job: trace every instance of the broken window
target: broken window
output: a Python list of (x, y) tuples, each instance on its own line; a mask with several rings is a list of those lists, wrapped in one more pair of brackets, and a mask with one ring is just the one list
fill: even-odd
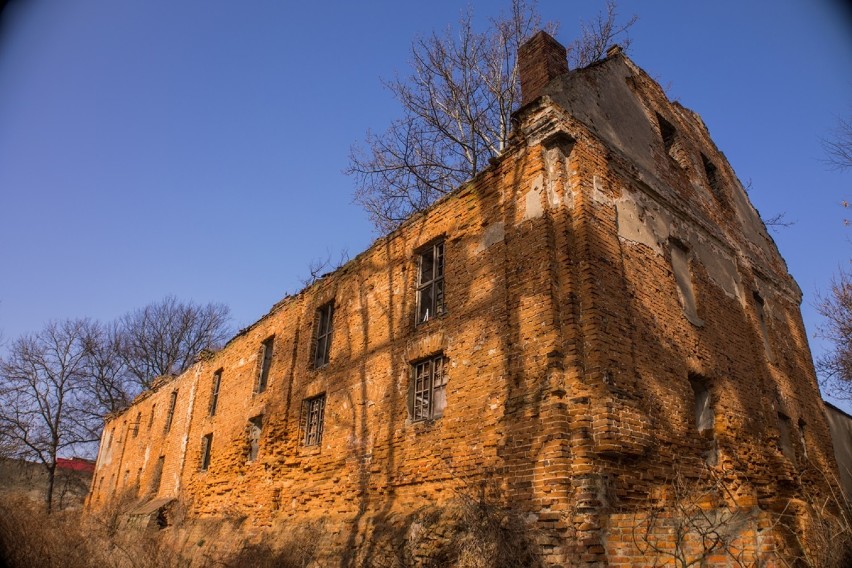
[(141, 412), (138, 412), (135, 420), (132, 425), (132, 432), (134, 439), (138, 436), (142, 417)]
[(409, 410), (412, 421), (418, 421), (436, 419), (441, 417), (446, 406), (446, 386), (447, 378), (444, 371), (445, 363), (443, 353), (429, 359), (416, 363), (412, 367), (412, 381), (410, 395)]
[(213, 434), (210, 433), (202, 437), (201, 446), (200, 471), (207, 471), (210, 464), (211, 451), (212, 447)]
[(316, 316), (314, 360), (314, 367), (317, 368), (324, 366), (329, 362), (332, 330), (333, 302), (329, 302), (317, 310)]
[(212, 383), (210, 400), (208, 414), (210, 417), (215, 415), (218, 403), (218, 399), (223, 369), (219, 369), (214, 373)]
[(259, 452), (259, 447), (262, 430), (263, 420), (263, 415), (258, 415), (258, 416), (251, 418), (248, 425), (248, 452), (247, 461), (251, 462), (256, 460)]
[(442, 315), (445, 311), (444, 296), (444, 242), (437, 242), (420, 253), (419, 258), (417, 293), (417, 324), (423, 323), (434, 317)]
[(302, 418), (304, 437), (304, 445), (308, 446), (321, 445), (324, 421), (325, 393), (308, 399), (303, 402), (302, 414)]
[(162, 475), (164, 467), (165, 456), (160, 456), (156, 463), (151, 482), (151, 493), (156, 494), (159, 490), (161, 482)]
[(702, 152), (701, 156), (706, 178), (711, 189), (714, 195), (719, 199), (723, 197), (717, 168)]
[(254, 390), (255, 395), (265, 391), (268, 383), (268, 377), (272, 359), (274, 343), (274, 336), (271, 336), (262, 343), (257, 356), (257, 372)]
[(155, 415), (156, 404), (152, 404), (151, 412), (147, 426), (149, 430), (150, 430), (153, 424)]
[(715, 418), (712, 403), (712, 396), (705, 379), (697, 376), (690, 376), (690, 384), (692, 388), (694, 396), (694, 412), (696, 428), (699, 433), (713, 430)]
[(785, 457), (792, 461), (796, 460), (795, 451), (792, 442), (792, 423), (790, 417), (783, 413), (779, 412), (778, 415), (778, 426), (779, 430), (778, 447)]
[(699, 326), (703, 325), (703, 322), (698, 316), (696, 299), (693, 284), (689, 263), (688, 250), (680, 241), (672, 239), (671, 244), (671, 261), (682, 307), (685, 315), (689, 321), (695, 325)]
[(170, 403), (165, 425), (164, 430), (165, 433), (169, 432), (172, 422), (174, 414), (178, 392), (176, 390), (171, 393)]
[(715, 415), (712, 398), (712, 394), (709, 388), (707, 379), (697, 375), (690, 375), (689, 380), (693, 393), (693, 405), (695, 425), (697, 431), (702, 438), (709, 441), (704, 454), (705, 462), (711, 466), (717, 464), (717, 457), (716, 442), (714, 433)]
[(754, 292), (753, 295), (756, 312), (757, 312), (760, 329), (765, 352), (769, 361), (774, 362), (774, 356), (769, 339), (768, 330), (765, 315), (765, 302), (758, 292)]
[(676, 131), (675, 127), (658, 113), (656, 114), (663, 143), (665, 151), (671, 155), (676, 139)]
[(802, 450), (802, 454), (805, 460), (807, 460), (808, 456), (806, 440), (806, 425), (804, 421), (800, 419), (798, 422), (799, 438), (800, 443)]

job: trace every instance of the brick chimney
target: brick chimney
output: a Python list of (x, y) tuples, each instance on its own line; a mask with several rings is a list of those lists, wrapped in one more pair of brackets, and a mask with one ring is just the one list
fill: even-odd
[(567, 53), (566, 48), (544, 31), (540, 31), (519, 48), (518, 59), (522, 96), (521, 104), (527, 104), (540, 96), (543, 89), (552, 79), (568, 72)]

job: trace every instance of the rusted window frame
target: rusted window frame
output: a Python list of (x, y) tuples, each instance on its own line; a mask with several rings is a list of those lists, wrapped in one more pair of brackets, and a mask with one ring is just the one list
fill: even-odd
[[(447, 379), (446, 368), (447, 364), (443, 353), (419, 361), (412, 364), (411, 373), (411, 384), (409, 410), (412, 423), (438, 419), (443, 416), (446, 405), (446, 391)], [(436, 392), (443, 396), (443, 406), (438, 407), (435, 403), (436, 399)]]
[(324, 429), (324, 413), (326, 402), (326, 395), (324, 393), (304, 400), (302, 410), (303, 420), (303, 445), (307, 447), (312, 446), (320, 446), (322, 442), (322, 437)]
[(333, 328), (332, 324), (334, 312), (334, 302), (329, 302), (318, 308), (316, 314), (316, 325), (313, 364), (314, 368), (320, 368), (328, 364), (330, 360), (330, 352)]
[[(416, 295), (416, 326), (425, 323), (431, 319), (444, 315), (446, 310), (444, 279), (445, 257), (445, 241), (442, 239), (429, 245), (418, 253), (418, 271)], [(424, 268), (427, 258), (431, 258), (431, 274), (424, 274)], [(428, 304), (424, 303), (424, 298), (427, 294), (429, 299)]]

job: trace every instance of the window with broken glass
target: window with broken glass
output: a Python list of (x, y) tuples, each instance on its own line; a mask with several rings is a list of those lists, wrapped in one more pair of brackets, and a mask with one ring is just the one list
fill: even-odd
[(303, 404), (303, 420), (304, 446), (313, 446), (320, 445), (322, 441), (322, 437), (324, 421), (325, 393), (305, 400)]
[(256, 460), (259, 452), (259, 445), (262, 431), (263, 417), (264, 416), (260, 415), (250, 419), (248, 426), (248, 452), (247, 461), (252, 462)]
[(414, 364), (412, 369), (413, 377), (410, 400), (410, 414), (413, 422), (440, 418), (446, 406), (446, 388), (447, 378), (444, 371), (445, 363), (443, 355), (439, 355)]
[(208, 412), (208, 416), (214, 416), (217, 409), (219, 392), (220, 388), (223, 369), (219, 369), (214, 373), (211, 390), (211, 394)]
[(314, 367), (318, 368), (326, 365), (329, 361), (332, 330), (333, 302), (329, 302), (317, 310), (316, 333), (316, 338), (314, 356)]
[(210, 462), (212, 443), (213, 435), (214, 434), (210, 433), (202, 437), (201, 453), (200, 468), (199, 466), (200, 471), (205, 471), (209, 468)]
[(177, 391), (173, 391), (171, 394), (170, 402), (166, 420), (164, 428), (165, 433), (169, 432), (171, 425), (173, 420), (177, 397)]
[(444, 294), (444, 242), (439, 242), (430, 246), (419, 255), (419, 261), (417, 295), (417, 324), (425, 322), (432, 318), (442, 315), (445, 311)]
[(254, 394), (258, 394), (264, 392), (267, 387), (269, 374), (272, 360), (274, 344), (274, 336), (271, 336), (262, 343), (258, 353), (257, 374), (254, 389)]

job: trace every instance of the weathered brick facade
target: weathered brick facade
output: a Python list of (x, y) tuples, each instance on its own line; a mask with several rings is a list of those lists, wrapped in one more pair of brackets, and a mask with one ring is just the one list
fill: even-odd
[[(96, 509), (128, 491), (141, 501), (180, 497), (195, 517), (245, 515), (254, 527), (324, 519), (334, 546), (368, 563), (366, 547), (375, 529), (425, 505), (441, 506), (462, 489), (495, 482), (506, 504), (524, 512), (546, 561), (554, 565), (648, 565), (667, 554), (657, 543), (685, 513), (686, 487), (705, 487), (702, 511), (735, 510), (744, 515), (736, 550), (707, 551), (710, 565), (726, 566), (762, 553), (769, 564), (783, 546), (777, 512), (805, 524), (808, 496), (825, 494), (824, 472), (836, 467), (800, 311), (801, 293), (736, 176), (696, 113), (668, 100), (659, 86), (616, 48), (600, 63), (567, 73), (552, 61), (555, 44), (540, 34), (521, 55), (525, 103), (517, 113), (512, 145), (490, 168), (328, 276), (274, 306), (268, 314), (180, 376), (164, 380), (106, 423), (89, 505)], [(328, 363), (318, 354), (318, 321), (332, 305)], [(431, 284), (418, 293), (420, 262), (440, 264), (438, 248), (443, 250), (443, 273), (430, 271)], [(415, 399), (415, 369), (436, 384)], [(412, 417), (439, 411), (445, 396), (442, 417), (417, 421)], [(218, 391), (215, 414), (210, 412), (214, 389)]]

